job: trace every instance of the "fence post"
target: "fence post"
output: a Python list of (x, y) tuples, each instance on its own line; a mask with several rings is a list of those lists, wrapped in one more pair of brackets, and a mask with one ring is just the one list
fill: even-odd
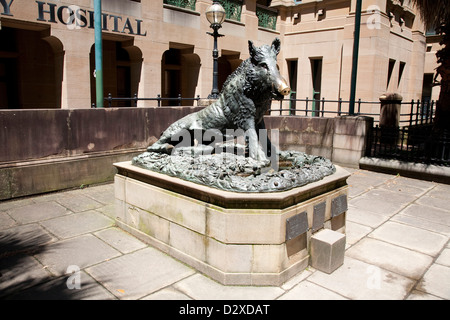
[(161, 96), (159, 93), (157, 96), (157, 106), (160, 107), (161, 101)]
[(418, 99), (417, 102), (416, 115), (416, 119), (415, 123), (416, 125), (418, 124), (419, 116), (420, 103), (420, 99)]
[(325, 98), (323, 96), (322, 101), (322, 111), (321, 109), (322, 113), (322, 117), (324, 117), (324, 113), (325, 105), (324, 107), (325, 102)]
[(181, 106), (181, 100), (182, 102), (181, 95), (182, 94), (179, 94), (178, 97), (178, 106)]
[(308, 116), (308, 97), (306, 97), (305, 113), (305, 116)]
[(339, 98), (338, 105), (338, 116), (341, 116), (342, 104), (342, 98)]
[(108, 99), (107, 97), (108, 103), (108, 107), (111, 108), (112, 106), (112, 94), (110, 93), (108, 93)]
[(409, 126), (412, 126), (412, 121), (414, 109), (414, 99), (412, 99), (411, 102), (410, 118), (409, 122)]

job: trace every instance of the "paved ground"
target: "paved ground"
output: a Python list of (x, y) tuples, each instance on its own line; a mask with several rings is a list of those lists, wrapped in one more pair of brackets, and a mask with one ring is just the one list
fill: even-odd
[(224, 286), (214, 281), (118, 229), (110, 217), (114, 211), (113, 184), (103, 185), (0, 203), (0, 299), (186, 299), (201, 300), (212, 299), (229, 300), (250, 299), (254, 300), (297, 299), (450, 299), (450, 208), (449, 204), (450, 186), (441, 184), (360, 170), (347, 169), (353, 173), (348, 181), (350, 188), (349, 209), (347, 213), (347, 247), (344, 265), (330, 275), (310, 268), (279, 287)]

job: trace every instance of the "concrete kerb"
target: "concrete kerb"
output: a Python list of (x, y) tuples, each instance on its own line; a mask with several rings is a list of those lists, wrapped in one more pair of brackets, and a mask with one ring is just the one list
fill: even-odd
[(398, 174), (402, 176), (436, 182), (441, 183), (450, 184), (450, 167), (440, 166), (428, 164), (406, 162), (376, 158), (362, 157), (359, 162), (360, 169), (391, 174)]

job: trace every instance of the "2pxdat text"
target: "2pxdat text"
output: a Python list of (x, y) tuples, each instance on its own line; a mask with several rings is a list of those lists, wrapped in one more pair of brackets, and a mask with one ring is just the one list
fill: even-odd
[(220, 313), (224, 315), (268, 315), (270, 305), (260, 305), (242, 304), (244, 305), (235, 304), (231, 305), (225, 304), (222, 309), (218, 308), (211, 307), (197, 306), (191, 306), (188, 304), (180, 308), (179, 314), (184, 315), (203, 315), (208, 318), (214, 313)]
[(250, 315), (254, 314), (267, 315), (268, 313), (268, 309), (269, 305), (224, 305), (223, 308), (223, 314), (242, 315)]

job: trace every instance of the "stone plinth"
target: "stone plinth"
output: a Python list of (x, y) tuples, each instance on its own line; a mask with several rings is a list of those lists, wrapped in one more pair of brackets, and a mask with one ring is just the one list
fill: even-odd
[(348, 188), (346, 180), (349, 175), (344, 169), (336, 166), (336, 173), (316, 182), (284, 192), (264, 193), (235, 193), (204, 186), (134, 166), (129, 162), (115, 163), (118, 172), (115, 177), (116, 221), (119, 226), (144, 241), (183, 262), (223, 284), (230, 285), (279, 285), (306, 268), (309, 263), (310, 238), (314, 233), (324, 229), (329, 229), (345, 234), (345, 217)]

